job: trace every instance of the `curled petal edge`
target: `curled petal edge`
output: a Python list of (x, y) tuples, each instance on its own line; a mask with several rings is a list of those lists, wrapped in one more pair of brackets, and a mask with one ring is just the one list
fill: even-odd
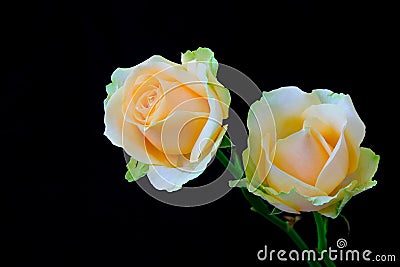
[[(260, 185), (255, 191), (254, 188), (251, 192), (265, 200), (275, 207), (286, 212), (298, 214), (304, 211), (317, 211), (324, 216), (332, 218), (336, 218), (340, 213), (343, 208), (352, 197), (376, 185), (377, 181), (373, 180), (374, 175), (378, 167), (380, 157), (371, 150), (367, 148), (360, 148), (360, 159), (358, 167), (354, 173), (350, 174), (334, 192), (334, 196), (322, 196), (310, 197), (303, 195), (293, 188), (288, 192), (277, 192), (266, 185)], [(249, 188), (249, 182), (247, 178), (228, 182), (231, 187), (240, 187)]]

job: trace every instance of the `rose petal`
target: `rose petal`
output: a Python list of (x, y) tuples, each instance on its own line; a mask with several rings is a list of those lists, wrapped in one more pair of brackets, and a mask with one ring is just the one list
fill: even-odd
[(163, 166), (150, 166), (147, 175), (151, 184), (158, 190), (165, 190), (169, 192), (175, 191), (181, 189), (182, 185), (195, 178), (199, 176), (204, 171), (206, 166), (200, 166), (197, 170), (189, 171), (177, 168), (171, 168)]
[(122, 126), (124, 117), (122, 110), (122, 100), (123, 94), (122, 90), (117, 90), (110, 98), (107, 105), (105, 109), (104, 124), (105, 122), (105, 130), (104, 135), (111, 141), (113, 145), (120, 147), (122, 146)]
[[(273, 163), (276, 166), (283, 171), (300, 180), (310, 185), (314, 185), (329, 156), (325, 149), (321, 144), (314, 136), (309, 127), (302, 130), (283, 139), (277, 141), (275, 157)], [(277, 187), (278, 192), (284, 189)], [(288, 187), (290, 191), (292, 186)]]
[[(315, 139), (317, 140), (324, 149), (326, 153), (330, 156), (332, 152), (333, 148), (333, 147), (329, 145), (325, 139), (321, 134), (321, 133), (315, 130), (311, 127), (309, 127), (310, 130)], [(307, 126), (303, 127), (306, 128), (307, 128)], [(306, 126), (306, 123), (305, 124)]]
[(111, 78), (112, 83), (114, 83), (120, 87), (124, 85), (126, 78), (133, 72), (131, 71), (135, 69), (135, 65), (134, 67), (126, 68), (118, 68), (112, 73)]
[(161, 153), (154, 149), (151, 145), (146, 143), (143, 135), (135, 125), (124, 121), (124, 115), (122, 111), (122, 105), (123, 97), (122, 99), (123, 90), (117, 90), (111, 97), (106, 107), (104, 122), (106, 127), (104, 133), (113, 144), (119, 147), (123, 147), (126, 152), (137, 160), (144, 163), (151, 164), (165, 164), (165, 157), (158, 155)]
[(177, 82), (188, 87), (194, 92), (200, 96), (205, 97), (207, 96), (207, 91), (206, 87), (208, 80), (206, 74), (207, 69), (204, 65), (203, 69), (198, 69), (200, 70), (195, 69), (196, 72), (192, 71), (191, 69), (187, 68), (187, 65), (178, 65), (173, 68), (167, 68), (157, 73), (157, 77), (159, 77), (164, 80), (172, 82)]
[[(294, 188), (287, 193), (283, 192), (279, 193), (272, 188), (266, 185), (262, 185), (251, 193), (261, 197), (277, 208), (284, 211), (297, 214), (301, 211), (316, 211), (328, 217), (335, 218), (338, 216), (345, 205), (351, 198), (351, 197), (368, 189), (374, 186), (377, 182), (372, 179), (377, 169), (379, 161), (379, 156), (369, 149), (365, 148), (361, 148), (360, 153), (360, 164), (355, 172), (347, 177), (334, 193), (333, 197), (324, 195), (311, 197), (303, 195)], [(240, 180), (230, 182), (230, 186), (249, 188), (249, 180), (245, 178)]]
[(254, 194), (259, 196), (270, 203), (272, 205), (276, 208), (285, 212), (296, 214), (300, 214), (299, 209), (298, 207), (293, 207), (293, 204), (289, 202), (287, 202), (280, 198), (270, 195), (264, 193), (260, 191), (254, 191)]
[(269, 158), (273, 158), (274, 151), (275, 147), (276, 137), (276, 126), (275, 121), (272, 110), (267, 101), (266, 94), (265, 92), (260, 100), (254, 102), (251, 106), (248, 113), (247, 126), (249, 130), (249, 134), (252, 138), (249, 137), (249, 141), (255, 140), (255, 142), (248, 145), (255, 145), (252, 147), (255, 147), (261, 143), (261, 139), (266, 136), (269, 136), (269, 142), (267, 142), (269, 149), (268, 154)]
[[(348, 175), (342, 182), (335, 190), (336, 191), (349, 185), (352, 181), (357, 181), (357, 188), (361, 188), (365, 184), (371, 183), (372, 182), (377, 183), (371, 180), (377, 169), (380, 158), (379, 156), (375, 154), (372, 150), (367, 148), (361, 147), (360, 150), (360, 156), (359, 165), (356, 171)], [(338, 192), (333, 192), (334, 195)]]
[(201, 47), (196, 50), (192, 51), (189, 50), (185, 52), (185, 53), (181, 55), (181, 61), (184, 65), (188, 63), (195, 62), (201, 62), (202, 64), (206, 64), (210, 72), (213, 76), (216, 76), (217, 71), (218, 67), (218, 63), (214, 56), (214, 54), (211, 49)]
[[(121, 88), (124, 92), (122, 109), (126, 113), (125, 120), (131, 123), (134, 123), (140, 125), (149, 124), (152, 122), (152, 118), (159, 112), (165, 101), (161, 96), (162, 92), (160, 82), (158, 79), (150, 75), (142, 75), (137, 78), (141, 81), (135, 81), (138, 83), (134, 85), (129, 84), (124, 87)], [(149, 106), (145, 107), (146, 102), (147, 98), (146, 95), (150, 93), (156, 98), (153, 103), (153, 106)], [(128, 85), (130, 88), (129, 90), (125, 89)]]
[(164, 93), (162, 97), (164, 102), (155, 113), (158, 114), (157, 119), (162, 119), (164, 118), (176, 110), (182, 110), (187, 111), (209, 113), (210, 109), (207, 98), (199, 95), (185, 85), (181, 84), (177, 82), (169, 82), (160, 80)]
[(207, 76), (208, 80), (208, 84), (209, 90), (213, 91), (217, 97), (217, 98), (220, 102), (222, 110), (223, 118), (227, 120), (229, 113), (229, 107), (231, 102), (231, 98), (229, 90), (219, 83), (215, 76), (208, 72)]
[(335, 147), (343, 129), (346, 125), (347, 121), (346, 116), (340, 108), (335, 105), (331, 104), (321, 104), (319, 105), (315, 105), (308, 108), (302, 113), (302, 117), (305, 119), (304, 124), (306, 127), (309, 126), (315, 130), (321, 133), (329, 144), (333, 147)]
[(312, 105), (320, 104), (319, 99), (314, 95), (305, 93), (296, 87), (283, 87), (276, 90), (263, 94), (267, 101), (273, 113), (277, 130), (277, 138), (279, 139), (284, 138), (293, 133), (298, 131), (302, 129), (303, 120), (301, 117), (302, 112), (307, 108)]
[[(174, 69), (178, 68), (182, 69), (183, 68), (179, 65), (160, 56), (156, 55), (151, 57), (145, 61), (133, 67), (125, 69), (123, 68), (119, 68), (111, 75), (111, 80), (118, 83), (120, 87), (123, 86), (125, 87), (125, 90), (132, 90), (135, 86), (136, 82), (139, 77), (143, 75), (156, 76), (156, 74), (160, 73), (168, 69)], [(124, 86), (129, 85), (130, 86)]]
[(188, 72), (186, 68), (181, 65), (177, 64), (166, 59), (160, 56), (152, 56), (152, 57), (140, 64), (132, 68), (129, 76), (125, 77), (124, 88), (125, 94), (132, 95), (132, 90), (134, 90), (137, 84), (139, 77), (143, 75), (149, 75), (161, 81), (172, 82), (178, 82), (178, 84), (185, 85), (192, 90), (201, 97), (207, 97), (206, 90), (203, 85), (208, 81), (199, 81), (198, 77), (194, 73)]
[(210, 109), (209, 117), (196, 142), (193, 147), (190, 157), (190, 161), (197, 161), (199, 158), (207, 143), (203, 140), (207, 140), (217, 132), (218, 132), (222, 125), (223, 118), (221, 105), (220, 101), (216, 99), (214, 94), (208, 90), (209, 95), (208, 101)]
[(288, 193), (294, 188), (304, 195), (309, 196), (321, 196), (326, 195), (326, 193), (313, 186), (306, 183), (288, 174), (280, 169), (274, 165), (271, 168), (269, 173), (267, 177), (268, 186), (272, 188), (278, 192), (284, 192)]
[(246, 175), (252, 185), (256, 188), (263, 182), (267, 175), (271, 166), (271, 162), (274, 157), (276, 137), (276, 130), (274, 118), (272, 112), (264, 95), (257, 101), (252, 104), (248, 113), (247, 126), (249, 130), (248, 147), (248, 152), (243, 154), (245, 163)]
[[(331, 146), (335, 146), (320, 174), (319, 175), (315, 186), (329, 194), (334, 190), (337, 185), (341, 183), (348, 173), (349, 159), (346, 141), (344, 135), (344, 131), (347, 124), (346, 114), (337, 106), (332, 104), (322, 104), (320, 105), (312, 106), (308, 108), (303, 112), (302, 116), (306, 118), (305, 125), (308, 124), (323, 135), (327, 141)], [(315, 120), (308, 120), (312, 118)]]
[[(230, 100), (230, 95), (229, 91), (225, 88), (216, 80), (215, 76), (211, 73), (210, 66), (207, 62), (200, 62), (193, 60), (194, 61), (186, 62), (184, 65), (190, 73), (195, 73), (199, 81), (203, 82), (210, 108), (210, 120), (207, 124), (204, 130), (204, 134), (201, 134), (200, 138), (206, 138), (207, 132), (214, 132), (214, 129), (222, 125), (222, 120), (228, 117)], [(191, 156), (191, 160), (196, 160), (198, 157), (198, 153), (194, 152)], [(197, 150), (202, 152), (201, 141), (195, 145), (200, 145)]]
[(316, 187), (329, 194), (341, 183), (348, 173), (349, 159), (347, 147), (345, 140), (344, 135), (342, 134), (336, 146), (325, 165), (322, 170), (318, 178), (316, 183)]
[(143, 133), (148, 140), (158, 149), (166, 154), (176, 154), (178, 155), (191, 153), (192, 149), (208, 119), (208, 113), (192, 112), (179, 110), (174, 112), (164, 120), (158, 122), (147, 128), (143, 128)]
[[(321, 207), (317, 205), (314, 205), (312, 201), (310, 201), (310, 197), (304, 195), (299, 192), (294, 188), (290, 191), (286, 193), (285, 192), (279, 193), (275, 192), (274, 190), (270, 188), (265, 188), (266, 192), (270, 194), (277, 200), (287, 205), (289, 205), (297, 211), (299, 212), (302, 211), (316, 211), (321, 209)], [(327, 197), (323, 195), (321, 196), (315, 196), (314, 198), (316, 197), (321, 198), (325, 198)]]
[[(318, 211), (327, 206), (324, 204), (331, 199), (331, 197), (322, 195), (322, 196), (309, 197), (304, 195), (300, 193), (294, 188), (288, 192), (284, 192), (278, 193), (273, 189), (269, 187), (261, 187), (253, 192), (254, 194), (259, 196), (266, 200), (272, 205), (277, 208), (286, 212), (297, 214), (304, 211), (310, 212), (311, 211)], [(238, 185), (242, 187), (241, 183)]]
[(358, 165), (358, 160), (360, 151), (359, 147), (365, 135), (365, 126), (356, 111), (349, 95), (341, 94), (336, 94), (329, 90), (323, 89), (313, 90), (312, 94), (318, 96), (322, 103), (331, 103), (336, 105), (340, 107), (344, 112), (347, 118), (347, 127), (345, 131), (346, 139), (347, 144), (348, 142), (349, 160), (349, 173), (355, 171)]
[(199, 176), (206, 168), (208, 164), (211, 160), (219, 146), (226, 131), (226, 126), (222, 127), (209, 153), (202, 158), (204, 159), (194, 164), (193, 162), (191, 165), (184, 168), (171, 168), (163, 166), (150, 166), (149, 171), (147, 174), (149, 180), (154, 187), (159, 190), (166, 190), (170, 192), (178, 190), (182, 188), (182, 185), (195, 178)]
[(335, 218), (338, 216), (345, 205), (352, 197), (366, 190), (371, 188), (378, 183), (372, 179), (377, 169), (379, 162), (380, 157), (371, 150), (367, 148), (360, 148), (360, 154), (359, 165), (356, 171), (350, 175), (346, 179), (347, 181), (352, 180), (352, 182), (345, 187), (339, 190), (334, 197), (332, 197), (331, 201), (326, 204), (324, 209), (322, 209), (318, 212), (328, 217)]
[(312, 129), (316, 132), (318, 136), (322, 137), (321, 141), (324, 147), (328, 146), (327, 147), (330, 152), (328, 153), (330, 154), (335, 146), (336, 146), (337, 142), (339, 139), (341, 131), (341, 129), (336, 130), (331, 126), (323, 122), (319, 119), (315, 117), (310, 117), (305, 119), (303, 126), (304, 128), (308, 127)]
[[(197, 81), (203, 82), (204, 88), (201, 90), (207, 89), (204, 91), (208, 96), (211, 92), (220, 102), (222, 111), (222, 115), (225, 120), (228, 117), (230, 101), (231, 101), (229, 90), (224, 87), (216, 78), (216, 71), (218, 67), (218, 63), (213, 56), (213, 52), (208, 49), (199, 49), (196, 51), (190, 52), (190, 51), (182, 55), (182, 62), (184, 67), (191, 73), (197, 76)], [(195, 92), (199, 89), (194, 88)]]
[[(341, 183), (348, 173), (349, 159), (347, 146), (344, 134), (345, 127), (347, 126), (347, 121), (346, 116), (342, 110), (338, 106), (331, 104), (319, 104), (321, 105), (311, 106), (303, 112), (302, 116), (306, 118), (317, 118), (313, 121), (323, 122), (318, 124), (314, 123), (312, 128), (320, 132), (331, 146), (335, 146), (320, 174), (319, 175), (315, 185), (320, 189), (328, 194), (330, 194), (335, 188), (335, 187)], [(310, 121), (306, 119), (305, 125)], [(329, 124), (329, 128), (325, 126)]]

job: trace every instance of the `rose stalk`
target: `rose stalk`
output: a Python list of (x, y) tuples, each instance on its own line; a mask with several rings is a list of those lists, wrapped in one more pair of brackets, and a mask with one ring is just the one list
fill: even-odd
[[(244, 188), (242, 188), (242, 192), (245, 198), (249, 203), (254, 211), (258, 213), (265, 218), (275, 225), (280, 229), (286, 233), (297, 246), (300, 250), (308, 250), (310, 249), (294, 228), (294, 225), (288, 222), (281, 219), (277, 216), (272, 213), (269, 208), (266, 204), (261, 198), (250, 193)], [(232, 163), (224, 153), (219, 149), (216, 155), (217, 159), (221, 162), (236, 179), (241, 179), (244, 173), (240, 165), (236, 165)], [(321, 266), (318, 262), (308, 261), (310, 266)], [(232, 153), (237, 154), (233, 149)]]

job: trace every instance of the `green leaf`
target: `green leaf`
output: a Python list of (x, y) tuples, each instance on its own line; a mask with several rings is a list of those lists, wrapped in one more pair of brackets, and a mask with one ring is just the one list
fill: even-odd
[(131, 158), (128, 164), (126, 165), (128, 170), (126, 173), (125, 178), (128, 182), (131, 182), (139, 180), (142, 177), (146, 175), (149, 169), (149, 165), (138, 161), (131, 157)]
[(208, 48), (199, 47), (197, 50), (193, 51), (187, 50), (189, 51), (187, 51), (181, 55), (181, 60), (183, 64), (195, 60), (201, 62), (209, 62), (209, 66), (211, 72), (215, 77), (218, 69), (218, 62), (214, 57), (214, 53)]
[(234, 145), (227, 135), (224, 135), (220, 145), (219, 148), (229, 148), (234, 146)]

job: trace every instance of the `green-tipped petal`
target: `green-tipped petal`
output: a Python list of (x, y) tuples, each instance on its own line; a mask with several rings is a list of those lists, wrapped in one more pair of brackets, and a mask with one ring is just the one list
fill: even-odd
[[(361, 148), (360, 159), (360, 164), (357, 171), (347, 177), (342, 183), (339, 188), (333, 196), (317, 196), (311, 197), (303, 195), (294, 188), (293, 188), (288, 192), (281, 192), (279, 193), (272, 188), (265, 185), (260, 185), (256, 190), (252, 189), (251, 192), (269, 202), (270, 204), (279, 209), (291, 213), (298, 213), (302, 211), (316, 211), (328, 217), (335, 218), (339, 215), (346, 203), (350, 200), (352, 196), (356, 195), (374, 186), (377, 182), (372, 179), (377, 169), (379, 161), (379, 156), (375, 154), (372, 150), (365, 148)], [(247, 178), (232, 181), (228, 184), (232, 187), (243, 187), (249, 189), (251, 187)]]
[(365, 126), (356, 111), (349, 95), (343, 94), (342, 93), (338, 94), (326, 89), (316, 89), (318, 90), (313, 90), (311, 94), (317, 96), (322, 103), (333, 104), (339, 106), (344, 112), (346, 116), (347, 120), (346, 131), (345, 129), (346, 140), (349, 144), (349, 153), (350, 161), (349, 172), (355, 171), (358, 165), (359, 149), (361, 143), (365, 135)]
[(219, 83), (215, 77), (210, 74), (208, 76), (208, 88), (214, 92), (217, 97), (222, 109), (223, 119), (227, 119), (229, 115), (229, 107), (231, 102), (231, 98), (229, 90)]
[[(229, 107), (231, 100), (230, 93), (228, 89), (223, 86), (216, 78), (217, 71), (218, 67), (218, 61), (214, 58), (214, 54), (211, 49), (201, 47), (194, 51), (189, 50), (181, 55), (181, 60), (183, 65), (189, 72), (197, 75), (197, 79), (202, 82), (208, 88), (219, 102), (222, 109), (222, 115), (225, 120), (228, 116), (229, 111)], [(188, 82), (193, 86), (194, 86), (193, 82)], [(210, 92), (206, 93), (209, 94)]]
[(353, 188), (344, 188), (340, 190), (336, 195), (336, 200), (329, 202), (330, 205), (323, 209), (318, 212), (328, 217), (335, 218), (338, 216), (345, 205), (352, 197), (376, 185), (378, 181), (372, 180), (372, 179), (378, 167), (380, 157), (371, 150), (367, 148), (360, 148), (360, 158), (358, 167), (356, 171), (348, 176), (345, 180), (344, 183), (351, 181), (355, 181), (357, 182)]
[(201, 47), (194, 51), (189, 50), (182, 54), (181, 58), (182, 64), (193, 61), (194, 60), (200, 62), (209, 62), (209, 66), (211, 72), (215, 77), (218, 69), (218, 63), (217, 61), (214, 57), (214, 53), (208, 48), (203, 48)]
[(109, 100), (113, 94), (117, 91), (118, 87), (119, 86), (115, 83), (111, 83), (106, 86), (106, 88), (107, 96), (105, 100), (104, 101), (104, 109), (108, 103)]
[[(294, 207), (291, 203), (285, 201), (278, 197), (275, 197), (279, 194), (277, 192), (270, 188), (261, 186), (260, 188), (255, 190), (252, 188), (250, 188), (252, 191), (249, 190), (249, 186), (248, 189), (249, 191), (265, 200), (276, 208), (283, 211), (290, 213), (299, 214), (300, 212), (299, 208), (298, 207)], [(293, 194), (294, 190), (292, 190), (288, 193), (284, 193), (282, 194), (289, 195)], [(269, 192), (264, 191), (263, 189), (270, 189)]]
[(105, 100), (104, 101), (104, 110), (107, 105), (112, 95), (122, 86), (134, 67), (130, 67), (132, 68), (117, 68), (113, 73), (111, 76), (111, 80), (112, 82), (107, 85), (106, 88), (107, 96)]
[(243, 155), (243, 159), (246, 175), (251, 185), (250, 190), (251, 191), (260, 186), (268, 173), (271, 167), (275, 151), (276, 133), (275, 121), (272, 112), (264, 94), (260, 100), (254, 102), (250, 107), (247, 120), (247, 126), (249, 130), (248, 147), (246, 151)]
[(111, 76), (111, 80), (113, 84), (114, 83), (118, 85), (118, 87), (121, 87), (124, 83), (126, 79), (130, 74), (131, 73), (133, 68), (135, 68), (136, 67), (131, 67), (129, 68), (117, 68), (113, 73)]

